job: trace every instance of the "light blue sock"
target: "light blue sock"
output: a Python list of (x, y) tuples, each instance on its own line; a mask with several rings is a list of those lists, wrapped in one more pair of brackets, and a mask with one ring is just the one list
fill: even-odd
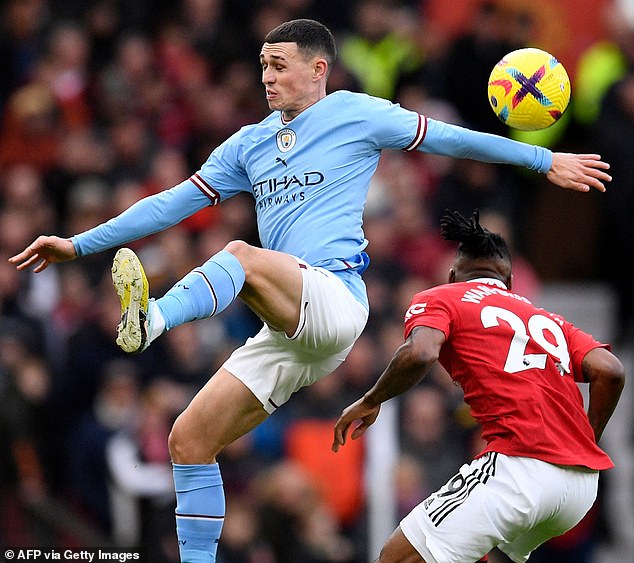
[(229, 252), (223, 250), (213, 256), (201, 266), (196, 268), (175, 285), (161, 298), (154, 301), (165, 320), (167, 330), (193, 320), (206, 318), (214, 315), (225, 309), (235, 299), (242, 288), (245, 280), (245, 272), (237, 258)]
[(208, 465), (193, 465), (173, 464), (173, 472), (177, 502), (176, 511), (176, 529), (179, 547), (181, 563), (215, 563), (218, 543), (224, 521), (225, 509), (225, 499), (219, 467), (217, 463)]

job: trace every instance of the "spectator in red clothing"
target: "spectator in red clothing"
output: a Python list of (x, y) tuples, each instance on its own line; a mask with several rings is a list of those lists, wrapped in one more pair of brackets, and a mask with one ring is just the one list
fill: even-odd
[(51, 170), (56, 165), (61, 137), (59, 114), (59, 108), (49, 87), (42, 83), (31, 83), (15, 91), (8, 101), (0, 129), (0, 169), (17, 164), (31, 164), (41, 171)]

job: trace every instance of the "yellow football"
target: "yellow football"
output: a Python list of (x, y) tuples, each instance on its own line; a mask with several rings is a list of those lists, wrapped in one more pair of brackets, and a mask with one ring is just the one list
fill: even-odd
[(488, 85), (488, 99), (493, 110), (500, 120), (512, 128), (529, 131), (542, 129), (550, 126), (560, 119), (570, 103), (571, 89), (570, 80), (564, 66), (552, 55), (545, 51), (535, 48), (524, 48), (509, 53), (496, 64), (490, 75)]

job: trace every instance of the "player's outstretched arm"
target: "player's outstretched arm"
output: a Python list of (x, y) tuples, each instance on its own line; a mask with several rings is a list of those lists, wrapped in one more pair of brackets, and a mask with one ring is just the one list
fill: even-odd
[(595, 435), (596, 441), (598, 442), (617, 404), (624, 386), (625, 376), (624, 367), (618, 358), (605, 348), (595, 348), (586, 354), (582, 362), (582, 369), (584, 377), (589, 383), (589, 395), (588, 416)]
[(171, 227), (209, 205), (210, 200), (192, 181), (186, 180), (171, 188), (141, 199), (117, 216), (86, 231), (75, 235), (70, 239), (64, 239), (54, 236), (41, 236), (28, 246), (25, 250), (8, 260), (20, 270), (33, 266), (35, 272), (41, 272), (51, 263), (64, 262), (78, 257), (96, 253), (139, 239)]
[(612, 177), (604, 171), (610, 168), (609, 164), (601, 160), (601, 156), (597, 154), (582, 154), (564, 153), (554, 152), (551, 167), (547, 174), (547, 178), (554, 184), (560, 187), (577, 191), (587, 192), (592, 188), (596, 189), (602, 192), (605, 192), (605, 183), (611, 181)]
[(345, 409), (335, 425), (332, 449), (335, 453), (345, 444), (350, 427), (356, 421), (360, 421), (352, 430), (351, 439), (358, 439), (375, 421), (378, 416), (381, 404), (386, 401), (409, 390), (425, 376), (439, 356), (440, 350), (445, 339), (444, 332), (431, 328), (422, 326), (414, 328), (408, 338), (395, 352), (388, 366), (371, 389), (361, 398)]
[(75, 259), (77, 254), (73, 244), (70, 239), (66, 239), (55, 236), (40, 236), (21, 252), (7, 259), (10, 263), (16, 265), (17, 270), (22, 270), (34, 266), (34, 272), (38, 273), (47, 268), (49, 264), (63, 262)]

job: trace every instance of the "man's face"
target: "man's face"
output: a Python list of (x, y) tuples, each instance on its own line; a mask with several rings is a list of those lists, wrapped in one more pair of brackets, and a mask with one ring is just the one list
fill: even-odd
[(283, 111), (286, 118), (292, 118), (304, 109), (319, 100), (319, 86), (315, 71), (315, 58), (307, 60), (299, 51), (296, 43), (284, 42), (282, 43), (264, 43), (260, 55), (260, 60), (262, 68), (262, 81), (265, 87), (266, 97), (270, 109)]

